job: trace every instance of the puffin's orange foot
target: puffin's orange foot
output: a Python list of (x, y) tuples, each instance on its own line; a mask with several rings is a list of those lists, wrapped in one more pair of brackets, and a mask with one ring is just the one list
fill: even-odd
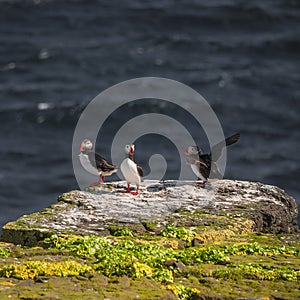
[(196, 181), (195, 184), (198, 185), (203, 185), (207, 184), (207, 181)]
[(91, 186), (97, 186), (101, 184), (103, 182), (99, 181), (98, 182), (94, 182), (89, 185)]
[(130, 185), (128, 184), (127, 188), (124, 192), (123, 190), (123, 193), (131, 193)]

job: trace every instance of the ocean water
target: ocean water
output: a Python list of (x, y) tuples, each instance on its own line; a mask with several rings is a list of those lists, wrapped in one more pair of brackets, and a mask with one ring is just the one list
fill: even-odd
[[(240, 142), (228, 148), (226, 178), (258, 181), (279, 186), (294, 197), (300, 203), (299, 177), (300, 173), (299, 143), (300, 137), (300, 66), (299, 62), (300, 44), (300, 2), (295, 0), (253, 1), (226, 0), (206, 1), (177, 1), (173, 0), (151, 1), (130, 0), (115, 2), (89, 0), (64, 1), (52, 0), (0, 0), (0, 135), (1, 139), (0, 198), (0, 226), (23, 215), (39, 210), (55, 202), (58, 195), (69, 190), (78, 188), (73, 172), (71, 147), (74, 130), (82, 110), (98, 93), (115, 84), (128, 79), (147, 76), (165, 77), (179, 81), (191, 87), (204, 96), (220, 119), (225, 135), (241, 132)], [(137, 141), (137, 159), (146, 171), (148, 158), (153, 153), (161, 152), (168, 160), (167, 178), (171, 178), (178, 170), (168, 142), (156, 135)], [(130, 111), (139, 112), (150, 111), (163, 113), (169, 108), (154, 101), (141, 107), (137, 106), (128, 107), (113, 118), (114, 122), (102, 131), (101, 142), (95, 149), (105, 157), (109, 157), (111, 136), (115, 129), (130, 117)], [(182, 114), (179, 119), (182, 124), (189, 123), (189, 118)], [(199, 128), (199, 139), (204, 135)]]

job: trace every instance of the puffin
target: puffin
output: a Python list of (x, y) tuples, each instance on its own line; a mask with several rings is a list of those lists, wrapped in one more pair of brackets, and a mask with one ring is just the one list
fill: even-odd
[(198, 184), (206, 184), (209, 176), (211, 172), (212, 178), (217, 178), (221, 179), (222, 175), (219, 170), (217, 163), (214, 161), (212, 161), (212, 153), (214, 153), (214, 159), (217, 160), (219, 159), (225, 146), (231, 145), (237, 142), (240, 137), (240, 133), (237, 133), (225, 139), (225, 143), (221, 142), (213, 146), (211, 152), (207, 154), (203, 154), (202, 149), (198, 146), (189, 146), (183, 149), (186, 156), (187, 163), (191, 166), (192, 170), (196, 175), (196, 176), (202, 180), (202, 182), (195, 182)]
[[(109, 163), (100, 155), (93, 152), (93, 145), (91, 141), (87, 139), (84, 139), (81, 144), (80, 147), (80, 152), (79, 156), (80, 162), (84, 169), (90, 173), (100, 177), (98, 181), (91, 184), (91, 186), (95, 186), (104, 183), (104, 177), (106, 176), (110, 176), (118, 171), (118, 168)], [(92, 164), (94, 160), (96, 165)]]
[[(134, 195), (138, 195), (139, 191), (139, 187), (142, 180), (143, 175), (143, 171), (141, 167), (137, 165), (135, 161), (134, 160), (134, 154), (135, 148), (134, 144), (127, 144), (125, 147), (126, 158), (123, 160), (120, 166), (121, 171), (124, 177), (127, 182), (127, 189), (124, 193), (130, 193)], [(136, 186), (136, 191), (135, 191), (131, 193), (130, 186), (130, 184), (135, 184)]]

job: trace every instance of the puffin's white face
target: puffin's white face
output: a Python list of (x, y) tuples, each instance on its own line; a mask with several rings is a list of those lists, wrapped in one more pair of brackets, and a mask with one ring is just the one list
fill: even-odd
[(193, 155), (202, 154), (202, 152), (200, 148), (196, 146), (189, 146), (184, 149), (184, 153), (188, 155)]
[(127, 155), (132, 154), (133, 156), (134, 152), (134, 146), (135, 148), (134, 144), (128, 144), (125, 146), (125, 150), (126, 154), (129, 154)]
[(90, 140), (87, 139), (83, 140), (83, 141), (80, 146), (80, 150), (81, 152), (83, 151), (92, 150), (93, 146), (92, 142)]

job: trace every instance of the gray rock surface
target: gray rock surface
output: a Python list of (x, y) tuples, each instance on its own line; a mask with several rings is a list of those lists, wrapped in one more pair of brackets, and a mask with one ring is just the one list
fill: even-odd
[(192, 182), (184, 181), (180, 182), (170, 181), (161, 182), (151, 181), (143, 182), (138, 196), (124, 193), (126, 182), (115, 182), (107, 183), (97, 187), (91, 187), (86, 191), (73, 191), (63, 194), (58, 198), (58, 202), (39, 212), (23, 216), (15, 222), (11, 222), (5, 225), (2, 230), (2, 240), (19, 244), (31, 245), (35, 244), (40, 240), (54, 233), (71, 234), (88, 234), (105, 235), (110, 234), (112, 227), (127, 227), (135, 231), (149, 231), (158, 232), (168, 225), (189, 227), (197, 225), (202, 232), (228, 230), (239, 232), (246, 230), (271, 233), (294, 233), (298, 230), (297, 223), (297, 216), (298, 210), (295, 200), (278, 187), (253, 182), (225, 180), (219, 180), (205, 186), (197, 186)]

